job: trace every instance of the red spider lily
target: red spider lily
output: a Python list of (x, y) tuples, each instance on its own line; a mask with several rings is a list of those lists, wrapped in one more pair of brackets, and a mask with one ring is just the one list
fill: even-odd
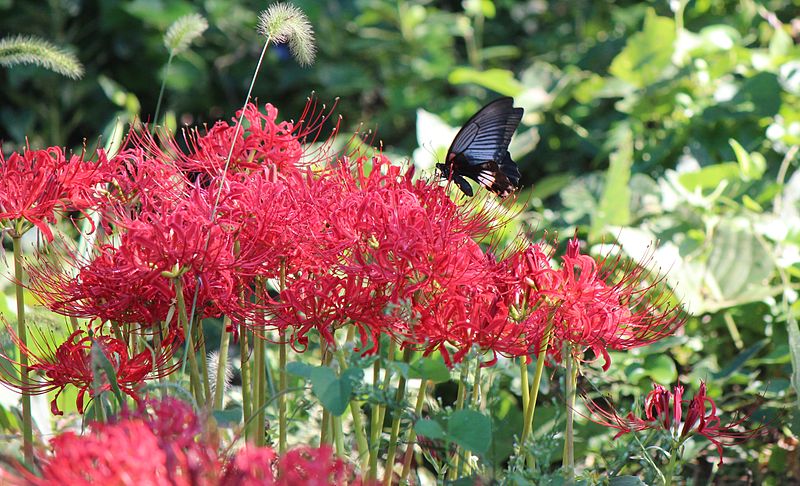
[(171, 207), (178, 201), (186, 196), (190, 187), (190, 183), (187, 177), (174, 162), (174, 154), (161, 150), (149, 134), (131, 131), (126, 142), (126, 147), (114, 157), (117, 172), (110, 176), (110, 181), (116, 189), (115, 194), (118, 200), (129, 206), (135, 201), (146, 207)]
[(294, 341), (302, 347), (308, 342), (307, 334), (314, 328), (330, 345), (335, 345), (334, 332), (337, 328), (349, 322), (358, 327), (362, 345), (362, 352), (366, 354), (376, 352), (381, 334), (395, 335), (400, 322), (392, 313), (386, 311), (390, 301), (382, 290), (373, 286), (369, 281), (358, 276), (344, 276), (324, 275), (313, 277), (295, 279), (281, 295), (281, 301), (271, 308), (276, 318), (273, 322), (277, 323), (281, 328), (291, 327)]
[(653, 389), (646, 397), (644, 407), (644, 417), (638, 417), (631, 411), (623, 418), (612, 407), (610, 411), (591, 400), (585, 401), (590, 413), (589, 418), (599, 424), (619, 430), (615, 438), (628, 433), (646, 430), (662, 430), (668, 433), (678, 448), (685, 440), (694, 435), (703, 436), (715, 445), (720, 456), (719, 465), (723, 463), (723, 448), (746, 441), (763, 433), (764, 429), (760, 426), (751, 430), (744, 430), (742, 426), (750, 419), (750, 414), (723, 426), (717, 414), (717, 408), (713, 400), (707, 396), (705, 383), (701, 382), (699, 390), (691, 400), (683, 398), (683, 386), (677, 384), (671, 392), (661, 385), (654, 384)]
[(104, 180), (110, 164), (102, 150), (97, 150), (98, 162), (85, 161), (83, 155), (73, 155), (66, 159), (62, 149), (58, 147), (51, 147), (44, 150), (26, 150), (22, 154), (12, 153), (6, 160), (0, 152), (0, 221), (15, 232), (21, 233), (33, 226), (37, 227), (49, 242), (53, 240), (53, 235), (48, 225), (56, 222), (56, 212), (71, 210), (85, 211), (97, 203), (100, 196), (94, 187)]
[[(180, 363), (172, 360), (175, 349), (179, 344), (177, 337), (169, 337), (162, 342), (159, 349), (131, 352), (126, 343), (114, 337), (98, 333), (93, 335), (82, 330), (76, 330), (61, 344), (56, 345), (42, 337), (37, 352), (22, 343), (7, 324), (7, 329), (20, 352), (28, 357), (29, 363), (28, 367), (34, 377), (27, 383), (20, 383), (18, 377), (4, 369), (0, 376), (0, 382), (23, 393), (40, 394), (58, 390), (51, 403), (51, 412), (55, 415), (63, 415), (57, 404), (58, 396), (69, 384), (79, 389), (76, 405), (81, 414), (84, 410), (84, 399), (87, 392), (93, 399), (98, 393), (113, 390), (108, 377), (98, 378), (95, 374), (95, 370), (104, 371), (97, 361), (96, 353), (102, 353), (111, 365), (120, 391), (139, 402), (138, 389), (145, 380), (161, 378), (176, 370)], [(20, 366), (16, 362), (5, 356), (0, 356), (5, 362)]]
[[(304, 150), (303, 143), (312, 143), (316, 141), (326, 120), (330, 117), (330, 112), (326, 113), (323, 105), (321, 113), (316, 110), (316, 101), (310, 98), (298, 123), (286, 122), (277, 122), (278, 110), (270, 104), (265, 105), (266, 114), (262, 114), (252, 102), (246, 106), (244, 112), (245, 124), (238, 132), (238, 138), (234, 140), (236, 120), (242, 112), (238, 112), (232, 123), (218, 121), (206, 134), (192, 133), (186, 140), (192, 151), (188, 156), (182, 157), (179, 161), (184, 170), (203, 173), (214, 176), (222, 173), (232, 144), (234, 148), (228, 167), (230, 173), (266, 169), (271, 173), (295, 173), (298, 167), (315, 161), (303, 162)], [(331, 133), (336, 133), (336, 126)]]
[[(42, 304), (54, 312), (67, 316), (139, 325), (144, 328), (151, 328), (166, 320), (175, 302), (175, 286), (157, 267), (144, 263), (141, 248), (131, 246), (124, 237), (121, 246), (101, 245), (95, 248), (95, 255), (88, 261), (68, 249), (62, 249), (47, 258), (39, 258), (37, 264), (26, 268), (30, 278), (29, 288)], [(227, 271), (210, 271), (202, 273), (196, 315), (207, 316), (220, 314), (216, 304), (234, 285)], [(187, 303), (192, 301), (197, 281), (184, 275), (184, 296)]]
[(664, 292), (662, 278), (637, 265), (623, 265), (620, 259), (603, 261), (600, 265), (591, 257), (580, 253), (577, 238), (571, 240), (561, 268), (557, 275), (529, 282), (535, 285), (543, 298), (531, 319), (531, 327), (547, 327), (547, 320), (552, 319), (553, 324), (550, 350), (558, 360), (560, 356), (562, 343), (570, 343), (580, 360), (585, 349), (591, 349), (596, 357), (604, 357), (604, 371), (611, 365), (607, 349), (625, 350), (653, 343), (671, 334), (685, 323), (685, 316), (680, 306), (670, 305), (671, 292)]

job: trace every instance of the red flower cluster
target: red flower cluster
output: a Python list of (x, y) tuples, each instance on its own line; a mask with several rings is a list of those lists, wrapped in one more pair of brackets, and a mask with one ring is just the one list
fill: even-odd
[[(650, 275), (639, 267), (624, 268), (616, 261), (604, 266), (579, 252), (577, 239), (571, 242), (560, 269), (551, 268), (549, 254), (535, 244), (498, 258), (478, 244), (506, 222), (486, 201), (476, 198), (459, 205), (439, 183), (415, 178), (414, 171), (391, 163), (384, 157), (344, 156), (332, 159), (325, 150), (304, 151), (303, 141), (318, 139), (327, 116), (310, 103), (298, 123), (277, 122), (277, 111), (269, 104), (264, 115), (251, 104), (245, 108), (246, 127), (237, 134), (234, 125), (220, 121), (205, 134), (187, 133), (185, 154), (173, 139), (157, 141), (145, 133), (132, 135), (125, 150), (114, 159), (109, 177), (119, 197), (105, 208), (103, 227), (116, 238), (98, 244), (90, 261), (66, 252), (67, 270), (53, 263), (30, 269), (31, 288), (51, 310), (67, 315), (150, 328), (166, 320), (174, 306), (176, 282), (183, 287), (185, 302), (196, 303), (193, 316), (227, 315), (264, 335), (267, 329), (288, 330), (293, 344), (302, 348), (313, 330), (331, 344), (337, 329), (350, 323), (359, 329), (362, 353), (376, 352), (382, 334), (427, 353), (439, 351), (449, 363), (461, 361), (473, 348), (491, 355), (490, 364), (499, 355), (528, 356), (546, 335), (552, 335), (551, 353), (558, 357), (563, 342), (571, 343), (577, 355), (590, 348), (596, 357), (607, 357), (607, 349), (625, 349), (650, 343), (674, 331), (683, 322), (678, 308), (665, 306), (668, 295), (654, 294)], [(227, 174), (221, 176), (232, 143), (234, 148)]]
[(0, 223), (14, 233), (20, 235), (32, 227), (37, 227), (48, 241), (53, 241), (53, 234), (48, 225), (56, 222), (56, 213), (66, 211), (84, 211), (94, 206), (101, 198), (101, 193), (96, 186), (107, 179), (107, 174), (111, 171), (110, 164), (102, 150), (97, 151), (97, 161), (85, 161), (83, 155), (73, 155), (67, 158), (60, 147), (51, 147), (45, 150), (26, 150), (22, 154), (12, 153), (6, 160), (0, 151)]
[(116, 423), (91, 423), (89, 432), (82, 436), (68, 431), (53, 438), (50, 444), (52, 454), (40, 453), (40, 470), (36, 474), (22, 468), (15, 475), (13, 471), (0, 471), (4, 484), (38, 486), (71, 485), (75, 486), (104, 485), (197, 486), (271, 485), (280, 486), (303, 485), (333, 486), (366, 484), (355, 474), (351, 465), (336, 457), (330, 447), (303, 447), (289, 451), (280, 457), (270, 448), (245, 448), (230, 457), (218, 453), (219, 445), (214, 435), (207, 432), (200, 419), (188, 404), (173, 398), (148, 400), (135, 412), (126, 412)]
[(615, 409), (608, 410), (594, 401), (587, 400), (586, 404), (591, 414), (590, 418), (597, 423), (619, 430), (615, 438), (627, 433), (649, 430), (665, 430), (678, 446), (693, 435), (703, 436), (715, 445), (720, 456), (719, 465), (723, 463), (723, 448), (748, 440), (762, 433), (764, 429), (760, 426), (754, 429), (746, 430), (742, 427), (749, 419), (749, 415), (723, 425), (717, 414), (718, 410), (713, 400), (707, 396), (706, 384), (701, 382), (699, 390), (691, 400), (683, 399), (684, 387), (677, 384), (671, 392), (661, 385), (654, 384), (653, 389), (646, 397), (644, 407), (644, 416), (640, 417), (631, 412), (624, 416), (620, 416)]
[[(166, 376), (178, 367), (178, 363), (173, 363), (174, 349), (181, 343), (175, 338), (165, 339), (157, 349), (138, 352), (131, 351), (126, 343), (114, 337), (98, 333), (76, 330), (61, 344), (52, 343), (42, 336), (37, 342), (36, 352), (21, 342), (7, 324), (7, 329), (21, 353), (28, 357), (31, 381), (25, 384), (21, 383), (15, 373), (0, 373), (0, 383), (24, 393), (33, 394), (42, 394), (58, 390), (51, 403), (51, 412), (55, 415), (63, 415), (56, 403), (60, 394), (69, 384), (79, 389), (76, 404), (79, 412), (83, 413), (86, 392), (93, 398), (98, 394), (112, 389), (110, 377), (105, 376), (104, 362), (110, 363), (117, 385), (122, 392), (139, 401), (138, 388), (147, 380)], [(6, 356), (0, 356), (0, 360), (19, 366), (17, 362)]]

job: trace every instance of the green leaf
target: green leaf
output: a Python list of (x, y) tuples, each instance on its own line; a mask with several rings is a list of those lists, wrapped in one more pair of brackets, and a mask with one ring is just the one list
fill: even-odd
[(218, 410), (214, 410), (212, 414), (218, 426), (225, 428), (231, 428), (236, 426), (241, 423), (243, 415), (242, 408), (229, 408), (231, 409)]
[(678, 375), (676, 366), (672, 358), (665, 354), (656, 354), (652, 355), (649, 355), (645, 358), (644, 367), (646, 369), (647, 373), (655, 382), (662, 383), (671, 383), (675, 381)]
[(598, 210), (593, 214), (592, 223), (592, 233), (596, 236), (609, 225), (626, 226), (630, 221), (630, 210), (631, 192), (629, 186), (633, 161), (633, 136), (629, 126), (621, 123), (613, 132), (617, 149), (611, 154), (609, 168), (606, 174), (605, 185)]
[(625, 47), (612, 61), (609, 72), (616, 77), (641, 88), (653, 83), (664, 76), (668, 67), (672, 66), (671, 58), (673, 54), (676, 35), (675, 25), (673, 19), (658, 16), (653, 9), (649, 9), (644, 22), (643, 30), (629, 37)]
[(730, 376), (737, 371), (751, 358), (765, 347), (768, 343), (768, 339), (764, 339), (755, 343), (755, 344), (744, 350), (731, 362), (723, 369), (713, 375), (714, 380), (726, 378)]
[(318, 398), (325, 409), (335, 416), (341, 416), (345, 411), (348, 405), (352, 391), (352, 380), (345, 376), (343, 379), (337, 378), (336, 373), (330, 368), (323, 366), (314, 368), (311, 373), (312, 392)]
[(490, 418), (476, 411), (470, 410), (460, 410), (453, 413), (449, 420), (447, 429), (449, 438), (464, 448), (479, 454), (485, 453), (488, 449), (490, 445), (492, 436), (492, 430)]
[(789, 346), (791, 354), (792, 370), (792, 374), (791, 378), (792, 384), (796, 392), (796, 396), (798, 401), (798, 407), (800, 407), (800, 331), (796, 320), (790, 312), (787, 321)]
[(766, 170), (766, 161), (762, 155), (758, 153), (749, 154), (736, 140), (731, 138), (728, 141), (734, 151), (740, 169), (742, 181), (759, 180)]
[(305, 379), (310, 379), (312, 372), (315, 368), (315, 367), (303, 362), (289, 362), (286, 367), (286, 371), (291, 374), (301, 377)]
[(427, 358), (422, 358), (409, 366), (407, 378), (429, 380), (434, 383), (443, 383), (450, 380), (450, 371), (444, 363), (444, 361)]
[(711, 251), (708, 258), (705, 282), (709, 295), (706, 300), (716, 300), (719, 306), (726, 307), (760, 300), (775, 292), (767, 283), (774, 270), (773, 261), (754, 233), (750, 222), (742, 218), (724, 220), (717, 226), (710, 243)]
[(470, 68), (461, 67), (453, 70), (448, 77), (448, 81), (453, 84), (475, 84), (496, 92), (502, 95), (515, 97), (524, 91), (524, 87), (514, 76), (513, 71), (502, 69), (490, 69), (481, 71)]
[(609, 484), (612, 486), (641, 486), (645, 484), (641, 479), (635, 476), (618, 476), (610, 478)]
[(726, 162), (707, 166), (697, 171), (680, 174), (678, 181), (687, 189), (691, 191), (698, 189), (714, 189), (722, 182), (728, 180), (735, 180), (740, 178), (741, 172), (739, 164), (731, 162)]
[(443, 429), (437, 421), (430, 419), (419, 419), (414, 425), (414, 430), (418, 435), (423, 436), (429, 439), (439, 439), (444, 438), (445, 434)]

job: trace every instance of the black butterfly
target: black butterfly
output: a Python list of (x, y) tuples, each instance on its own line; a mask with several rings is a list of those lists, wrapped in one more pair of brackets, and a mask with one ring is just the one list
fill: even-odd
[(448, 150), (445, 163), (436, 165), (446, 179), (451, 179), (468, 197), (473, 195), (472, 188), (465, 178), (471, 178), (501, 197), (506, 197), (517, 189), (521, 175), (518, 166), (511, 158), (508, 148), (509, 143), (523, 116), (523, 108), (513, 108), (513, 98), (505, 97), (490, 102), (469, 119), (456, 136)]

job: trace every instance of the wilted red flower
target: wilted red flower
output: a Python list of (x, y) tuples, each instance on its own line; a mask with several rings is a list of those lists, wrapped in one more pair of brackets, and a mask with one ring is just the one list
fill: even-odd
[(563, 257), (562, 266), (557, 275), (529, 282), (536, 287), (543, 299), (537, 305), (537, 311), (531, 316), (529, 328), (540, 328), (542, 335), (548, 326), (548, 321), (552, 319), (551, 342), (549, 350), (559, 360), (563, 343), (569, 343), (579, 360), (586, 349), (592, 349), (595, 358), (604, 358), (603, 370), (610, 366), (609, 349), (624, 350), (651, 344), (671, 334), (684, 323), (685, 317), (681, 307), (669, 303), (672, 294), (663, 288), (662, 278), (639, 265), (624, 265), (620, 259), (602, 261), (599, 265), (591, 256), (580, 253), (578, 239), (574, 238), (569, 242), (567, 252)]
[(684, 441), (695, 434), (705, 437), (715, 445), (720, 456), (719, 465), (723, 463), (723, 448), (748, 440), (763, 433), (762, 425), (748, 431), (742, 427), (750, 418), (750, 414), (723, 426), (717, 414), (717, 408), (713, 400), (707, 396), (705, 383), (701, 382), (699, 390), (691, 400), (683, 399), (684, 387), (677, 384), (671, 392), (661, 385), (654, 384), (653, 389), (646, 397), (644, 407), (644, 417), (638, 417), (632, 411), (621, 417), (613, 407), (609, 410), (590, 400), (585, 401), (590, 414), (589, 418), (599, 424), (619, 430), (615, 438), (627, 433), (649, 430), (662, 430), (667, 432), (676, 446), (672, 449), (677, 450)]
[[(61, 344), (55, 345), (42, 336), (37, 343), (39, 347), (36, 352), (21, 342), (7, 323), (7, 329), (20, 352), (28, 357), (31, 377), (27, 383), (20, 383), (16, 374), (4, 367), (0, 376), (0, 382), (23, 393), (40, 394), (58, 390), (51, 403), (51, 412), (56, 415), (63, 415), (56, 402), (60, 394), (69, 384), (79, 389), (76, 405), (81, 414), (84, 410), (84, 398), (87, 391), (93, 399), (97, 393), (111, 390), (112, 386), (104, 368), (101, 353), (112, 367), (118, 387), (124, 393), (139, 401), (138, 389), (146, 379), (156, 379), (167, 375), (179, 367), (179, 362), (173, 364), (171, 359), (178, 344), (177, 338), (164, 339), (159, 349), (131, 352), (126, 343), (114, 337), (102, 334), (76, 330)], [(2, 360), (15, 365), (21, 365), (6, 356), (0, 356)], [(104, 374), (101, 378), (96, 373)]]
[[(53, 235), (48, 225), (56, 222), (56, 212), (70, 210), (85, 211), (94, 205), (99, 199), (95, 186), (104, 180), (109, 164), (104, 151), (97, 150), (98, 161), (85, 161), (83, 155), (73, 155), (67, 158), (60, 147), (51, 147), (43, 150), (27, 150), (22, 153), (13, 153), (6, 159), (0, 151), (0, 222), (13, 231), (23, 233), (32, 226), (36, 226), (48, 241), (53, 241)], [(19, 228), (9, 222), (24, 222)]]

